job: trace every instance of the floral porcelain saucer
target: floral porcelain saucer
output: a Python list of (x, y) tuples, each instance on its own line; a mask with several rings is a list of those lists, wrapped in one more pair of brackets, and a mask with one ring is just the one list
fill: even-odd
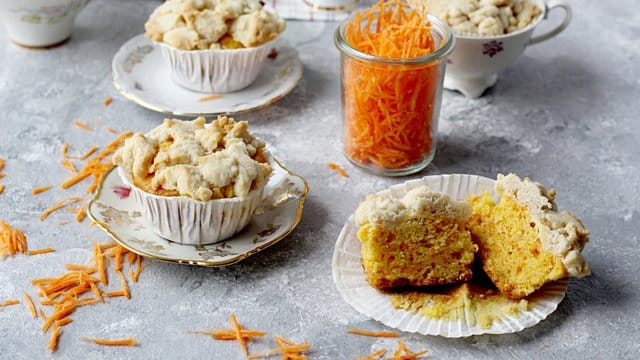
[(194, 92), (181, 87), (171, 80), (170, 70), (162, 57), (161, 50), (141, 34), (127, 41), (117, 52), (112, 61), (113, 84), (125, 97), (141, 106), (159, 112), (180, 116), (209, 116), (219, 114), (241, 113), (265, 107), (279, 100), (294, 89), (302, 77), (303, 67), (296, 50), (284, 40), (277, 40), (261, 73), (253, 84), (246, 88), (235, 92), (223, 94), (209, 94)]
[(88, 206), (89, 217), (118, 243), (129, 250), (146, 257), (157, 260), (212, 267), (230, 265), (238, 262), (272, 245), (286, 237), (297, 225), (301, 218), (304, 203), (308, 190), (308, 185), (303, 178), (290, 172), (274, 159), (273, 166), (273, 173), (265, 189), (265, 196), (254, 218), (244, 230), (223, 242), (204, 246), (184, 245), (170, 242), (155, 234), (142, 215), (141, 211), (130, 194), (131, 189), (124, 185), (114, 168), (105, 177), (95, 197)]

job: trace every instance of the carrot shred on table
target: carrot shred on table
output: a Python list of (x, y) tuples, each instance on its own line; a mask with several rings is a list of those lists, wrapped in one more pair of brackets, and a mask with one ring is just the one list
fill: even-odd
[(127, 262), (129, 265), (133, 264), (136, 260), (137, 254), (133, 253), (134, 252), (129, 252), (127, 256)]
[(101, 245), (96, 243), (94, 246), (94, 263), (96, 264), (99, 274), (101, 282), (105, 285), (108, 285), (108, 279), (105, 264), (105, 259), (103, 254)]
[(359, 357), (359, 360), (374, 360), (384, 355), (389, 350), (382, 348), (366, 356), (363, 356)]
[(386, 337), (393, 338), (398, 337), (397, 333), (393, 332), (375, 331), (368, 331), (351, 328), (352, 329), (347, 329), (347, 332), (353, 334), (372, 337)]
[[(439, 61), (418, 65), (404, 65), (368, 63), (346, 56), (343, 61), (344, 105), (345, 132), (343, 140), (346, 154), (352, 159), (365, 165), (391, 169), (401, 169), (421, 161), (432, 151), (432, 117), (440, 80)], [(389, 59), (412, 59), (432, 53), (435, 49), (434, 39), (431, 35), (431, 25), (416, 10), (405, 10), (407, 4), (401, 0), (379, 1), (368, 10), (356, 13), (345, 29), (345, 40), (353, 47), (363, 53)]]
[(133, 272), (132, 280), (135, 282), (138, 282), (139, 276), (142, 270), (142, 263), (143, 259), (142, 256), (138, 255), (137, 254), (136, 268), (135, 272)]
[(20, 304), (20, 301), (18, 300), (5, 300), (7, 301), (0, 302), (0, 307), (4, 307), (9, 306)]
[(112, 103), (113, 99), (111, 96), (108, 96), (103, 102), (103, 106), (108, 106)]
[(300, 353), (302, 352), (310, 350), (312, 346), (308, 343), (297, 344), (290, 340), (284, 338), (280, 336), (274, 336), (277, 348), (268, 350), (261, 352), (252, 354), (249, 358), (254, 359), (270, 356), (274, 354), (281, 353), (283, 354), (283, 359), (294, 360), (302, 359), (306, 359), (306, 356)]
[(31, 255), (29, 256), (43, 254), (54, 252), (55, 252), (55, 249), (53, 248), (41, 248), (43, 249), (31, 250), (27, 251), (27, 255)]
[(70, 203), (76, 202), (82, 200), (82, 198), (78, 197), (73, 197), (65, 199), (64, 199), (55, 204), (51, 207), (43, 212), (40, 216), (40, 221), (44, 221), (50, 214), (62, 208), (66, 205)]
[(85, 265), (79, 264), (75, 264), (71, 263), (69, 264), (65, 264), (64, 267), (66, 270), (75, 271), (80, 271), (88, 274), (92, 274), (96, 272), (97, 272), (97, 268), (94, 266)]
[(67, 325), (74, 321), (72, 319), (68, 317), (60, 320), (56, 320), (55, 323), (58, 327), (62, 327)]
[(32, 189), (32, 194), (35, 195), (42, 193), (52, 188), (54, 186), (52, 185), (46, 185), (44, 186), (43, 186)]
[(329, 163), (328, 166), (329, 169), (334, 170), (339, 174), (344, 177), (349, 177), (348, 173), (339, 165), (335, 163)]
[(42, 308), (39, 308), (38, 310), (38, 314), (40, 318), (44, 321), (46, 321), (47, 316), (46, 315)]
[(86, 131), (93, 131), (95, 130), (91, 127), (78, 120), (76, 120), (72, 122), (73, 125), (77, 127)]
[(0, 257), (4, 259), (9, 256), (13, 256), (17, 253), (24, 253), (28, 251), (27, 241), (26, 237), (22, 231), (18, 229), (12, 227), (8, 224), (6, 222), (0, 221)]
[(66, 159), (61, 161), (61, 165), (72, 172), (75, 173), (78, 171), (74, 164), (69, 160)]
[(106, 130), (107, 131), (113, 134), (118, 134), (118, 131), (113, 128), (109, 127), (107, 127)]
[(44, 324), (42, 328), (42, 330), (46, 332), (53, 323), (54, 321), (63, 319), (64, 318), (70, 315), (75, 309), (74, 307), (69, 307), (67, 308), (62, 308), (54, 311), (47, 319)]
[(231, 314), (230, 319), (231, 323), (236, 335), (236, 338), (239, 344), (241, 349), (244, 356), (248, 359), (248, 351), (246, 345), (246, 343), (241, 333), (241, 328), (237, 321), (235, 314)]
[(97, 338), (93, 338), (83, 337), (82, 340), (95, 343), (96, 344), (106, 346), (136, 346), (137, 342), (136, 338), (120, 339), (114, 340)]
[(88, 200), (88, 195), (86, 195), (83, 200), (79, 208), (77, 209), (75, 218), (78, 223), (82, 222), (86, 214), (86, 210), (85, 207), (86, 203)]
[(388, 360), (411, 360), (418, 359), (422, 357), (429, 351), (425, 350), (415, 353), (409, 350), (402, 340), (398, 340), (397, 343), (398, 347), (391, 358), (388, 358)]
[(28, 309), (33, 318), (37, 318), (37, 313), (35, 305), (30, 295), (26, 292), (23, 293), (23, 294), (28, 307)]
[(121, 271), (117, 271), (117, 273), (119, 277), (121, 282), (122, 290), (124, 292), (124, 296), (126, 299), (130, 299), (130, 294), (128, 285), (126, 279), (124, 275)]
[(101, 250), (104, 251), (105, 251), (114, 247), (118, 246), (119, 245), (114, 242), (108, 242), (110, 243), (99, 244)]
[(6, 187), (2, 184), (0, 184), (0, 194), (3, 193), (3, 192), (5, 188)]
[[(208, 330), (192, 330), (187, 333), (203, 334), (210, 335), (213, 339), (220, 340), (237, 340), (237, 336), (234, 329), (212, 329)], [(253, 340), (253, 337), (262, 337), (268, 334), (265, 332), (241, 329), (241, 335), (244, 339), (248, 341)]]
[(50, 337), (50, 340), (48, 346), (48, 350), (51, 352), (56, 350), (57, 348), (60, 335), (60, 326), (55, 325)]
[(125, 292), (122, 290), (116, 290), (118, 291), (113, 291), (107, 292), (104, 294), (108, 297), (125, 297)]
[(203, 102), (215, 100), (222, 98), (223, 98), (223, 95), (209, 95), (211, 96), (206, 96), (199, 99), (198, 98), (198, 102)]

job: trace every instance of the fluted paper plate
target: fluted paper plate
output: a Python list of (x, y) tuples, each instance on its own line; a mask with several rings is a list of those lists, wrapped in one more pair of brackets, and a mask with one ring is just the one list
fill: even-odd
[[(366, 281), (361, 262), (361, 245), (356, 236), (358, 228), (352, 214), (345, 224), (336, 243), (332, 262), (333, 280), (344, 300), (359, 312), (393, 328), (408, 332), (453, 338), (484, 334), (502, 334), (516, 332), (535, 325), (544, 319), (555, 310), (564, 297), (569, 281), (565, 279), (548, 284), (531, 296), (527, 298), (532, 306), (529, 310), (522, 312), (520, 317), (505, 316), (495, 320), (490, 328), (483, 329), (476, 325), (472, 325), (468, 314), (458, 321), (430, 319), (423, 316), (394, 308), (391, 303), (391, 295), (383, 293), (370, 286)], [(401, 197), (410, 190), (419, 186), (426, 185), (435, 190), (446, 193), (456, 200), (465, 200), (472, 194), (477, 194), (487, 191), (498, 201), (498, 196), (494, 190), (495, 180), (473, 175), (447, 175), (429, 176), (399, 184), (378, 193)]]

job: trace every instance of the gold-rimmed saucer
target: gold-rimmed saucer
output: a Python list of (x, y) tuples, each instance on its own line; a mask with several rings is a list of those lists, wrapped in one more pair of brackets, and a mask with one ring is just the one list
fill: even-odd
[(104, 178), (95, 197), (88, 205), (88, 215), (97, 225), (111, 236), (117, 243), (131, 251), (151, 259), (176, 263), (214, 267), (231, 265), (259, 252), (285, 238), (297, 225), (301, 218), (305, 199), (308, 192), (308, 185), (303, 178), (290, 172), (274, 159), (272, 164), (273, 173), (265, 189), (265, 197), (254, 218), (246, 228), (229, 239), (215, 244), (200, 246), (178, 244), (166, 240), (154, 233), (142, 215), (141, 210), (129, 194), (130, 190), (112, 168)]

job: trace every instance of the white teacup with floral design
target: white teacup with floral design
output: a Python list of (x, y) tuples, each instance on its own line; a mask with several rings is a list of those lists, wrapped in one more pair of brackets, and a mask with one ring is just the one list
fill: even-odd
[[(554, 37), (566, 28), (571, 21), (572, 13), (569, 4), (562, 0), (529, 0), (541, 9), (541, 14), (527, 27), (512, 33), (498, 36), (468, 36), (456, 34), (456, 45), (448, 60), (447, 70), (444, 81), (444, 88), (451, 90), (458, 90), (466, 96), (472, 98), (479, 97), (488, 88), (494, 85), (497, 80), (497, 73), (515, 62), (528, 45), (532, 45)], [(535, 28), (543, 20), (547, 18), (547, 14), (554, 8), (562, 8), (565, 12), (565, 16), (561, 24), (544, 34), (532, 37)]]
[(11, 39), (17, 44), (29, 47), (46, 47), (58, 44), (69, 38), (72, 32), (76, 17), (82, 8), (87, 4), (89, 0), (0, 0), (0, 20), (6, 28)]

